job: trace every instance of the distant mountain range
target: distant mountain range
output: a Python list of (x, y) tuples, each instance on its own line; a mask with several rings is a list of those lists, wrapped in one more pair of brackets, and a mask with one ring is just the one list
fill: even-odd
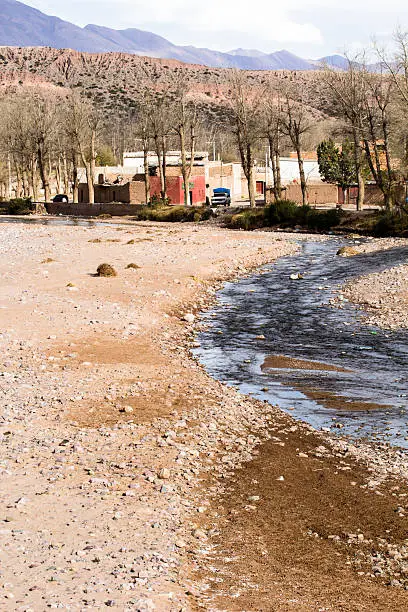
[(234, 68), (249, 70), (314, 70), (325, 63), (340, 69), (347, 65), (346, 59), (338, 55), (322, 58), (316, 61), (303, 59), (285, 50), (269, 54), (254, 50), (237, 49), (226, 53), (219, 52), (204, 48), (197, 48), (193, 46), (177, 46), (164, 38), (153, 33), (133, 28), (118, 30), (91, 24), (81, 28), (71, 23), (49, 15), (15, 0), (0, 0), (0, 46), (34, 47), (45, 46), (59, 49), (66, 48), (84, 52), (98, 53), (107, 52), (121, 52), (166, 59), (173, 59), (192, 64), (199, 64), (211, 67)]

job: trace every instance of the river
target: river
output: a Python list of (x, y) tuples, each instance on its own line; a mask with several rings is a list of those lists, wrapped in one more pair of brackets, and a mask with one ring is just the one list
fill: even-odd
[[(202, 316), (204, 327), (198, 338), (200, 346), (192, 351), (211, 375), (244, 393), (280, 406), (284, 410), (319, 429), (328, 429), (339, 434), (385, 442), (408, 449), (408, 331), (390, 331), (362, 325), (360, 311), (346, 301), (340, 309), (329, 304), (339, 288), (352, 278), (406, 263), (408, 255), (408, 247), (403, 247), (347, 258), (336, 256), (338, 247), (354, 243), (337, 237), (323, 242), (304, 241), (299, 254), (278, 260), (245, 279), (228, 283), (218, 292), (216, 305)], [(303, 278), (291, 280), (299, 273)]]

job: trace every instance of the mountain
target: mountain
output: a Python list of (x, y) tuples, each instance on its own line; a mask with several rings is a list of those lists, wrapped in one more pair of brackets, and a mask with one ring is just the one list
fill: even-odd
[(118, 50), (107, 46), (105, 41), (91, 32), (87, 32), (81, 28), (58, 18), (46, 15), (40, 11), (15, 0), (0, 0), (0, 46), (48, 46), (62, 48), (71, 48), (74, 41), (76, 50), (98, 52)]
[(268, 54), (255, 49), (247, 49), (237, 48), (239, 49), (235, 49), (228, 52), (228, 55), (246, 57), (262, 57)]
[[(0, 0), (0, 46), (35, 47), (50, 47), (58, 49), (71, 48), (77, 51), (94, 53), (113, 52), (121, 52), (166, 59), (173, 59), (183, 62), (221, 68), (235, 68), (249, 70), (315, 70), (320, 61), (316, 62), (305, 60), (285, 50), (269, 54), (254, 50), (236, 49), (228, 53), (219, 52), (204, 48), (197, 48), (193, 46), (177, 46), (164, 38), (153, 33), (133, 28), (117, 30), (106, 27), (90, 24), (82, 28), (61, 19), (43, 13), (16, 0)], [(324, 60), (332, 60), (334, 66), (345, 60), (340, 56), (333, 56)]]
[(346, 70), (349, 64), (348, 60), (343, 56), (339, 55), (333, 55), (325, 57), (319, 59), (318, 62), (321, 65), (325, 65), (332, 68), (336, 68), (340, 70)]

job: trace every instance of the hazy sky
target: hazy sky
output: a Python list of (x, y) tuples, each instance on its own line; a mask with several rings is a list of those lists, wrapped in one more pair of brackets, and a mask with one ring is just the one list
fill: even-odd
[(368, 44), (373, 36), (382, 41), (387, 41), (397, 26), (408, 30), (408, 4), (402, 0), (284, 0), (149, 0), (23, 0), (26, 4), (81, 26), (91, 23), (116, 28), (134, 27), (159, 34), (177, 44), (200, 46), (225, 51), (238, 47), (259, 49), (268, 53), (284, 48), (304, 57), (315, 58)]

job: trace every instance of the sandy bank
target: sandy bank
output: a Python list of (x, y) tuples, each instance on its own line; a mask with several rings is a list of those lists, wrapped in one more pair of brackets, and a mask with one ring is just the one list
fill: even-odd
[[(357, 305), (366, 313), (362, 320), (368, 325), (378, 326), (385, 329), (408, 328), (408, 265), (401, 265), (384, 271), (363, 276), (346, 284), (341, 293), (344, 298)], [(393, 238), (385, 238), (383, 239), (372, 239), (363, 244), (358, 243), (353, 247), (359, 255), (398, 247), (408, 247), (407, 239)]]
[[(229, 232), (192, 226), (139, 224), (134, 226), (72, 227), (1, 225), (0, 272), (2, 282), (0, 298), (1, 394), (1, 483), (2, 597), (7, 609), (86, 608), (110, 607), (145, 609), (179, 610), (189, 603), (180, 575), (192, 527), (186, 515), (198, 515), (203, 503), (191, 493), (203, 466), (212, 462), (217, 440), (203, 446), (203, 438), (194, 435), (204, 422), (210, 425), (212, 411), (218, 415), (222, 403), (234, 405), (240, 400), (204, 375), (189, 358), (184, 345), (193, 327), (183, 318), (204, 308), (219, 282), (296, 250), (295, 245), (270, 234)], [(101, 262), (112, 264), (119, 275), (114, 278), (95, 278), (94, 273)], [(139, 268), (127, 268), (131, 262)]]

